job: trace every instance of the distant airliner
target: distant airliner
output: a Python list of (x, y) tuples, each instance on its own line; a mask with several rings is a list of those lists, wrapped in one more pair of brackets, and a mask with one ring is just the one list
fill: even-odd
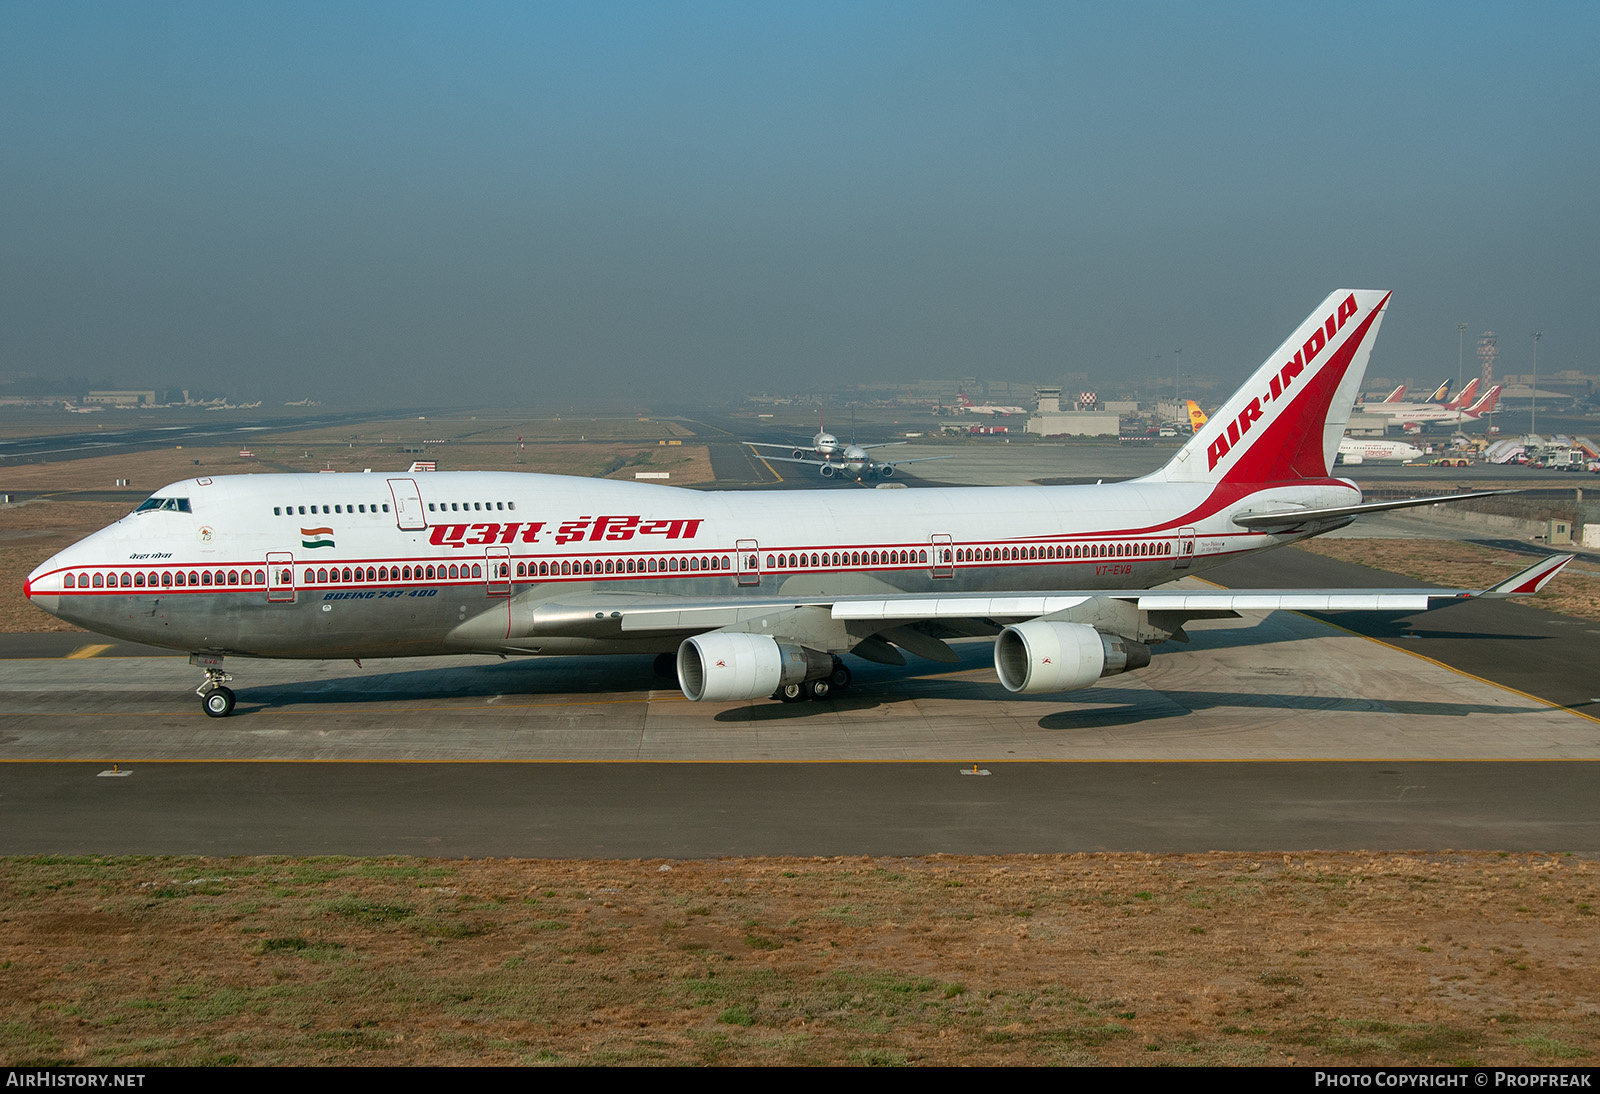
[(948, 638), (992, 635), (998, 679), (1013, 693), (1064, 693), (1149, 663), (1152, 644), (1184, 637), (1183, 622), (1247, 609), (1420, 610), (1436, 603), (1533, 593), (1573, 557), (1557, 554), (1486, 590), (1399, 589), (1237, 591), (1151, 588), (1236, 558), (1341, 527), (1363, 513), (1430, 503), (1437, 497), (1363, 503), (1358, 486), (1328, 474), (1389, 296), (1379, 290), (1338, 290), (1320, 305), (1162, 469), (1131, 482), (1088, 486), (708, 493), (632, 482), (498, 472), (266, 475), (191, 478), (165, 487), (124, 518), (46, 560), (26, 579), (25, 594), (44, 611), (103, 634), (189, 652), (206, 679), (199, 689), (206, 712), (219, 718), (235, 708), (224, 657), (361, 658), (440, 654), (674, 654), (679, 685), (690, 700), (821, 699), (850, 680), (843, 653), (899, 665), (905, 652), (939, 661), (955, 660)]

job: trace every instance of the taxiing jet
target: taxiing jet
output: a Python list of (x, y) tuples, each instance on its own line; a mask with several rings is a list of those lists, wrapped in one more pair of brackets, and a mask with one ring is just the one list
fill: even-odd
[(940, 662), (957, 659), (948, 639), (991, 635), (999, 682), (1012, 693), (1065, 693), (1149, 664), (1152, 644), (1184, 638), (1183, 622), (1251, 609), (1417, 611), (1439, 603), (1534, 593), (1573, 557), (1557, 554), (1488, 589), (1238, 590), (1157, 587), (1228, 561), (1342, 527), (1364, 513), (1436, 502), (1438, 497), (1364, 503), (1357, 484), (1329, 473), (1390, 294), (1342, 289), (1326, 298), (1159, 471), (1120, 484), (862, 491), (701, 492), (652, 484), (504, 472), (297, 474), (188, 478), (165, 487), (121, 520), (50, 557), (26, 578), (25, 595), (43, 610), (94, 632), (188, 652), (206, 677), (199, 690), (206, 713), (220, 718), (236, 705), (224, 659), (243, 657), (330, 659), (471, 653), (491, 655), (654, 654), (671, 661), (689, 700), (822, 699), (851, 678), (842, 654), (902, 665), (905, 652)]
[(878, 478), (888, 479), (894, 475), (898, 466), (911, 463), (953, 458), (949, 455), (918, 457), (901, 460), (875, 460), (868, 454), (868, 449), (901, 444), (905, 442), (886, 442), (870, 445), (860, 445), (853, 443), (838, 446), (833, 457), (820, 461), (807, 458), (802, 454), (789, 457), (763, 455), (763, 459), (780, 462), (801, 464), (817, 468), (822, 478), (837, 478), (841, 480), (860, 482)]
[[(748, 445), (759, 448), (792, 449), (792, 458), (796, 460), (813, 459), (827, 461), (835, 459), (840, 453), (843, 447), (836, 436), (823, 429), (820, 412), (819, 414), (819, 432), (812, 438), (810, 448), (761, 442), (744, 442)], [(861, 447), (881, 447), (881, 444)], [(884, 442), (890, 444), (904, 442)]]

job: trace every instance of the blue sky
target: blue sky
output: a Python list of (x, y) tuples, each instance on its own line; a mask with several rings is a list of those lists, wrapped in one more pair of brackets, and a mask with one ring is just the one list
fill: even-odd
[(610, 391), (640, 402), (758, 388), (798, 392), (848, 381), (970, 376), (1047, 383), (1080, 371), (1109, 386), (1183, 347), (1186, 370), (1239, 380), (1328, 292), (1340, 286), (1395, 290), (1371, 372), (1431, 379), (1455, 372), (1456, 326), (1500, 332), (1502, 371), (1525, 370), (1537, 328), (1541, 370), (1595, 367), (1596, 291), (1600, 7), (1578, 4), (575, 3), (10, 3), (0, 17), (0, 370), (223, 386), (250, 397), (526, 405)]

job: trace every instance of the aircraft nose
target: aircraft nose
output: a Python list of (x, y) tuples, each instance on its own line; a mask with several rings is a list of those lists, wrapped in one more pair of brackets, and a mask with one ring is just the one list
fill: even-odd
[(61, 557), (58, 553), (40, 564), (24, 579), (24, 595), (29, 601), (48, 613), (55, 615), (59, 614), (60, 600), (59, 592), (62, 566)]

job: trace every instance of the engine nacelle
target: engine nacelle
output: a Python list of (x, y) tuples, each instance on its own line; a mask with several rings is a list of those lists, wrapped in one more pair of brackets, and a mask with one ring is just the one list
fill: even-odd
[(835, 469), (832, 464), (828, 462), (821, 463), (820, 470), (821, 477), (830, 478), (835, 475)]
[(877, 473), (882, 477), (887, 479), (893, 477), (895, 472), (893, 464), (884, 464), (877, 469)]
[(1013, 693), (1039, 693), (1069, 691), (1089, 687), (1100, 678), (1148, 666), (1151, 656), (1149, 646), (1114, 635), (1103, 634), (1089, 625), (1037, 619), (1004, 628), (994, 644), (994, 661), (1001, 683)]
[(762, 698), (770, 695), (783, 684), (799, 683), (827, 676), (834, 666), (830, 655), (789, 643), (781, 643), (769, 636), (735, 632), (713, 632), (688, 639), (681, 644), (677, 656), (678, 679), (683, 694), (692, 701), (723, 701)]

